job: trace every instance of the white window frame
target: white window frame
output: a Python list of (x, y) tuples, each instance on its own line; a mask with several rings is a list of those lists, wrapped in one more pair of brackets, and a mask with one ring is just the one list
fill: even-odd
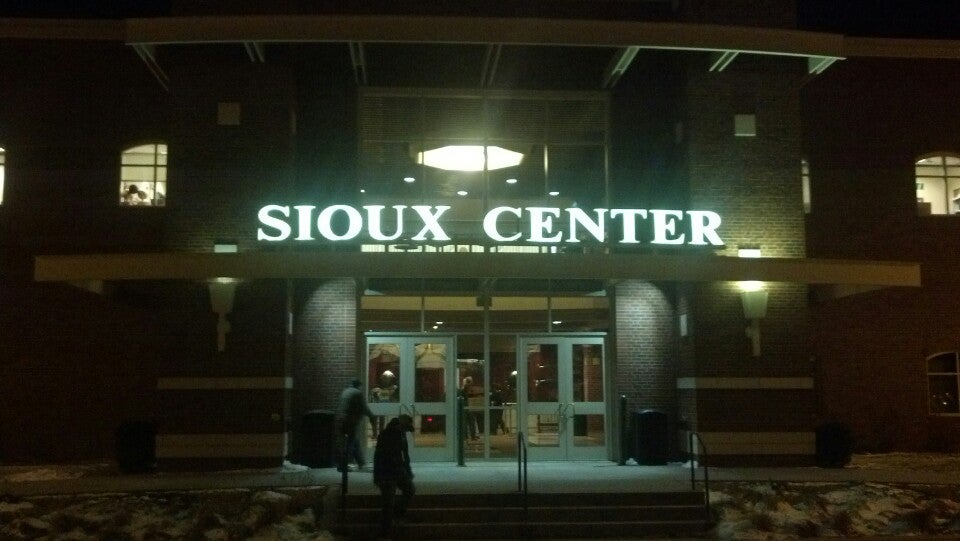
[[(960, 416), (960, 397), (957, 396), (960, 391), (960, 356), (957, 351), (946, 351), (929, 356), (925, 359), (927, 378), (927, 384), (928, 410), (930, 415), (941, 416)], [(936, 387), (931, 383), (934, 378), (947, 382), (952, 377), (954, 381), (952, 403), (952, 407), (949, 407), (950, 402), (943, 402), (946, 411), (936, 411), (933, 405), (938, 395), (934, 395), (934, 390), (938, 390), (939, 386)], [(945, 358), (952, 357), (953, 361), (953, 369), (950, 371), (931, 371), (931, 361), (940, 358)]]
[(915, 181), (917, 208), (917, 214), (921, 216), (960, 215), (960, 154), (945, 152), (939, 152), (922, 156), (915, 161)]
[(119, 205), (126, 207), (161, 207), (165, 206), (167, 194), (167, 145), (163, 142), (152, 142), (135, 145), (124, 149), (121, 153), (120, 180), (119, 185)]
[(5, 159), (6, 151), (4, 146), (0, 143), (0, 205), (4, 204), (3, 203), (5, 187)]

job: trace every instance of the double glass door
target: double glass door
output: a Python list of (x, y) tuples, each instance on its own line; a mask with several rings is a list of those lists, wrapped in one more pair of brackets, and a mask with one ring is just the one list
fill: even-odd
[(455, 419), (456, 387), (451, 369), (455, 360), (454, 337), (433, 336), (427, 337), (367, 336), (367, 373), (366, 378), (369, 406), (376, 420), (368, 430), (368, 447), (374, 447), (378, 433), (393, 418), (403, 413), (413, 416), (414, 428), (410, 450), (412, 459), (424, 461), (442, 461), (455, 459)]
[(607, 458), (607, 424), (604, 385), (604, 353), (602, 337), (521, 337), (518, 344), (521, 361), (518, 370), (521, 391), (520, 428), (525, 432), (531, 460), (599, 460)]
[[(607, 460), (607, 427), (604, 368), (604, 337), (600, 335), (490, 335), (485, 341), (483, 336), (383, 335), (369, 334), (367, 338), (366, 381), (370, 407), (378, 420), (368, 429), (368, 446), (373, 447), (378, 433), (389, 419), (405, 412), (413, 417), (415, 427), (411, 442), (412, 459), (424, 461), (455, 461), (459, 437), (463, 437), (466, 460), (516, 459), (516, 432), (524, 432), (530, 460)], [(462, 398), (465, 408), (464, 415), (457, 415), (458, 398)]]

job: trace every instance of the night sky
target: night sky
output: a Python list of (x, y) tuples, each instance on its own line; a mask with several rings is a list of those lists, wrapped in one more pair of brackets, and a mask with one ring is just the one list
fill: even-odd
[[(853, 36), (873, 36), (882, 37), (960, 39), (960, 0), (797, 0), (798, 25), (802, 29), (840, 33)], [(169, 13), (171, 0), (0, 0), (0, 17), (7, 16), (71, 18), (116, 18), (162, 16)], [(323, 5), (322, 1), (302, 0), (302, 6)], [(529, 2), (533, 5), (545, 5), (549, 3), (536, 0), (514, 0), (520, 3)], [(215, 2), (200, 2), (196, 5), (215, 5)], [(589, 0), (582, 0), (585, 5), (597, 6)], [(558, 0), (565, 5), (570, 5), (570, 1)], [(629, 3), (625, 0), (621, 4)]]

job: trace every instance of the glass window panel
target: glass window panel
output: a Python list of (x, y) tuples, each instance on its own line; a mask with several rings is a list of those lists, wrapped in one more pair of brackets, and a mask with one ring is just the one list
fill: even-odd
[(527, 414), (526, 434), (528, 445), (532, 447), (559, 447), (559, 416), (555, 414)]
[(121, 168), (121, 178), (125, 181), (154, 181), (154, 168), (125, 166)]
[(153, 167), (155, 164), (155, 154), (124, 153), (122, 161), (122, 165), (133, 166), (146, 166)]
[(928, 359), (928, 373), (957, 373), (957, 354), (953, 352), (939, 355)]
[(487, 101), (485, 113), (485, 125), (488, 136), (491, 140), (504, 141), (542, 141), (546, 135), (546, 102), (542, 100), (520, 99), (492, 99)]
[(604, 173), (604, 152), (602, 146), (577, 146), (551, 145), (548, 149), (547, 192), (559, 191), (559, 198), (563, 203), (558, 207), (577, 206), (587, 209), (603, 206), (605, 192)]
[(527, 368), (528, 380), (527, 397), (529, 402), (558, 402), (558, 346), (554, 344), (532, 344), (528, 346), (527, 357)]
[(598, 344), (574, 344), (573, 349), (573, 363), (572, 367), (574, 402), (603, 402), (604, 398), (603, 381), (603, 371), (602, 346)]
[(5, 166), (5, 149), (0, 146), (0, 205), (3, 201), (4, 188)]
[(371, 391), (370, 402), (398, 403), (399, 399), (400, 353), (400, 345), (392, 342), (370, 343), (368, 350), (367, 386)]
[(944, 171), (943, 166), (922, 166), (918, 165), (915, 169), (916, 176), (942, 176)]
[(415, 401), (427, 403), (442, 403), (446, 401), (446, 371), (448, 364), (447, 345), (438, 343), (419, 343), (414, 345), (415, 355)]
[(443, 448), (446, 444), (446, 436), (448, 429), (448, 416), (440, 414), (425, 414), (421, 415), (414, 415), (414, 422), (413, 443), (414, 447), (423, 448)]
[(958, 382), (956, 376), (929, 376), (930, 394), (930, 412), (935, 414), (952, 413), (960, 413), (960, 408), (958, 408)]
[(155, 186), (155, 190), (153, 204), (156, 206), (165, 206), (166, 190), (166, 183), (162, 182), (158, 182)]
[(573, 445), (576, 447), (601, 447), (605, 445), (605, 433), (604, 416), (597, 414), (590, 414), (586, 415), (574, 415), (574, 432)]
[(149, 144), (137, 146), (126, 150), (121, 153), (120, 187), (121, 191), (120, 200), (121, 205), (154, 206), (161, 206), (165, 205), (166, 189), (166, 167), (156, 165), (160, 163), (166, 164), (166, 144)]
[(917, 193), (917, 207), (919, 215), (927, 215), (960, 214), (960, 192), (957, 188), (960, 180), (960, 157), (952, 156), (932, 156), (917, 161), (915, 169)]
[(515, 331), (519, 332), (540, 331), (549, 331), (547, 297), (528, 297), (496, 296), (491, 298), (490, 329), (494, 331)]

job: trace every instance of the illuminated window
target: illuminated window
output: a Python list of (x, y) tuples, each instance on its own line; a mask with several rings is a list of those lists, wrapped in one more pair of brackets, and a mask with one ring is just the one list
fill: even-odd
[(929, 156), (919, 159), (915, 165), (915, 172), (917, 211), (919, 215), (935, 215), (960, 214), (960, 156), (942, 154)]
[(122, 206), (164, 206), (166, 198), (167, 145), (160, 143), (141, 145), (124, 150), (121, 157), (121, 168), (119, 201)]
[(3, 201), (4, 188), (5, 168), (5, 149), (2, 147), (0, 147), (0, 205)]
[(809, 164), (806, 159), (802, 159), (801, 164), (802, 199), (805, 213), (811, 213), (811, 200), (810, 179)]
[(927, 369), (929, 389), (929, 410), (931, 414), (960, 414), (960, 405), (958, 405), (958, 390), (960, 390), (960, 370), (958, 370), (958, 352), (947, 352), (932, 356), (927, 359)]

